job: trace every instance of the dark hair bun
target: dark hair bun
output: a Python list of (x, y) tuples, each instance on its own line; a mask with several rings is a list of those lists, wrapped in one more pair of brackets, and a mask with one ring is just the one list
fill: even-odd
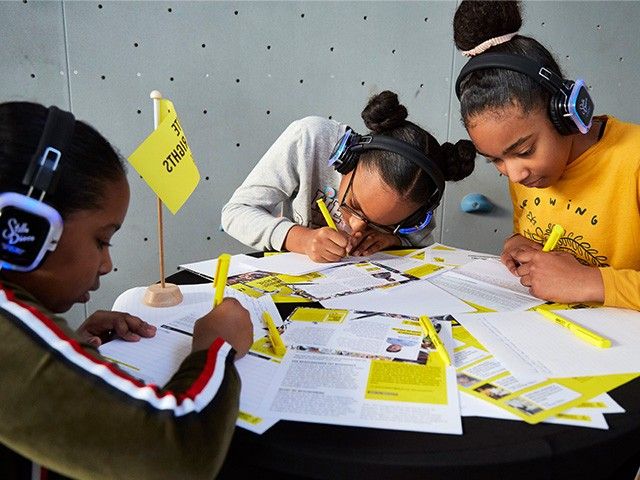
[(473, 172), (475, 165), (476, 150), (472, 142), (468, 140), (459, 140), (455, 145), (447, 142), (440, 146), (444, 162), (442, 162), (443, 172), (446, 180), (456, 181), (467, 177)]
[(483, 42), (492, 38), (519, 31), (522, 24), (519, 2), (515, 1), (485, 1), (463, 0), (455, 13), (453, 22), (454, 32), (454, 41), (458, 49), (463, 51), (470, 50)]
[(374, 134), (380, 134), (390, 131), (403, 124), (408, 115), (407, 109), (399, 103), (397, 94), (393, 92), (386, 90), (370, 98), (361, 115), (367, 128)]

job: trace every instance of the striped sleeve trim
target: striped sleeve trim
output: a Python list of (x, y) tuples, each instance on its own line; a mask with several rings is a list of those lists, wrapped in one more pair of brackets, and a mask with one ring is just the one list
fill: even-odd
[(110, 363), (96, 358), (86, 352), (75, 339), (71, 338), (48, 317), (35, 308), (16, 299), (12, 291), (0, 287), (0, 307), (8, 312), (33, 334), (42, 340), (47, 347), (55, 351), (65, 359), (89, 374), (96, 377), (132, 398), (144, 401), (156, 409), (172, 411), (175, 416), (181, 416), (201, 411), (214, 399), (223, 380), (225, 369), (225, 361), (232, 358), (233, 351), (230, 345), (219, 338), (210, 346), (202, 373), (184, 393), (177, 394), (170, 391), (161, 392), (158, 386), (145, 383), (128, 375)]

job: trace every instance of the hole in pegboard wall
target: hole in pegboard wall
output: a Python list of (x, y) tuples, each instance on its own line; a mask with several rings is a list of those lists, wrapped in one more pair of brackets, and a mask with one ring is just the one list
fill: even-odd
[(624, 60), (624, 58), (623, 57), (619, 57), (618, 61), (621, 62), (625, 61)]
[(393, 49), (391, 53), (394, 54), (396, 53), (396, 49)]
[(31, 73), (30, 76), (32, 79), (36, 78), (36, 75), (33, 73)]
[(144, 237), (143, 241), (144, 240), (146, 243), (148, 241), (148, 237)]
[(541, 22), (541, 26), (544, 27), (545, 26), (545, 22)]
[(267, 45), (266, 49), (267, 47), (267, 50), (269, 50), (271, 49), (271, 45)]
[(334, 47), (332, 47), (334, 46), (330, 47), (330, 51), (333, 52), (334, 51)]
[(332, 115), (329, 115), (328, 118), (329, 119), (331, 120), (332, 119)]
[(139, 43), (135, 42), (133, 43), (135, 44), (133, 44), (136, 49), (139, 45)]
[(268, 115), (270, 115), (271, 111), (269, 110), (267, 110), (266, 113)]
[(301, 84), (303, 84), (303, 79), (300, 79), (299, 82)]
[(239, 13), (238, 9), (237, 11), (236, 9), (234, 12), (234, 16), (235, 14), (237, 16)]
[(365, 20), (366, 22), (367, 18), (367, 16), (366, 14), (363, 18), (363, 20)]
[(202, 48), (206, 48), (206, 44), (204, 43), (202, 43), (201, 46)]
[(203, 114), (207, 115), (205, 114), (207, 114), (207, 110), (205, 108), (203, 111)]
[(210, 241), (212, 239), (210, 238), (212, 237), (208, 236), (206, 237), (207, 241)]
[(236, 83), (240, 83), (240, 79), (238, 78), (236, 78), (235, 81)]
[(137, 114), (141, 114), (142, 113), (141, 109), (138, 109), (137, 112)]
[(428, 16), (427, 18), (426, 16), (424, 19), (424, 22), (428, 22), (429, 20)]
[(102, 4), (98, 4), (98, 9), (102, 9), (103, 7), (103, 5)]
[(240, 147), (240, 143), (236, 143), (236, 147)]
[(601, 26), (599, 23), (597, 26), (596, 24), (596, 29), (599, 30), (601, 30)]
[(208, 181), (210, 177), (209, 176), (205, 176), (205, 180)]
[(172, 8), (169, 8), (167, 9), (168, 13), (172, 13)]
[(101, 77), (100, 77), (103, 81), (104, 79), (105, 81), (106, 77), (105, 75), (101, 75)]
[(170, 80), (172, 83), (174, 81), (174, 77), (170, 77), (169, 81)]
[(363, 87), (365, 85), (365, 81), (362, 81), (361, 84)]
[(115, 266), (113, 269), (114, 272), (117, 272), (118, 270), (117, 266), (116, 268)]
[(305, 16), (305, 15), (303, 12), (301, 15), (301, 18), (304, 18)]

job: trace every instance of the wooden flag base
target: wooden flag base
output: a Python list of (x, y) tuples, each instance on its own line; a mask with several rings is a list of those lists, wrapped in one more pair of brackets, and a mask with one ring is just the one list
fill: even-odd
[(154, 284), (148, 287), (144, 295), (143, 301), (146, 305), (154, 307), (168, 307), (177, 305), (181, 303), (183, 299), (183, 296), (178, 286), (170, 283), (165, 283), (163, 288), (161, 284)]

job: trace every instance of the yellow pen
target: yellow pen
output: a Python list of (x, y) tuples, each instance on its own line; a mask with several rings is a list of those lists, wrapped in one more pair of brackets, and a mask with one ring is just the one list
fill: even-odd
[(557, 244), (557, 243), (560, 238), (565, 232), (564, 228), (560, 224), (555, 224), (553, 227), (551, 232), (543, 247), (542, 252), (549, 252), (553, 250)]
[(317, 203), (324, 218), (326, 222), (329, 227), (336, 231), (338, 230), (336, 225), (325, 203), (322, 198), (321, 198), (317, 200)]
[(224, 291), (227, 279), (231, 257), (229, 254), (223, 253), (218, 258), (216, 271), (213, 283), (214, 291), (214, 295), (213, 308), (217, 307), (222, 301), (224, 297)]
[(286, 347), (274, 323), (272, 318), (268, 312), (264, 311), (262, 315), (268, 330), (268, 337), (273, 349), (274, 353), (279, 356), (283, 356), (286, 352)]
[(451, 360), (449, 355), (442, 341), (439, 337), (433, 325), (430, 320), (428, 316), (420, 316), (419, 321), (426, 333), (429, 337), (434, 345), (441, 358), (444, 362), (446, 366), (451, 366)]
[(605, 337), (601, 336), (585, 327), (574, 323), (570, 320), (563, 317), (557, 314), (539, 307), (535, 307), (534, 310), (541, 315), (572, 332), (575, 335), (585, 341), (600, 348), (609, 348), (611, 345), (611, 341)]

